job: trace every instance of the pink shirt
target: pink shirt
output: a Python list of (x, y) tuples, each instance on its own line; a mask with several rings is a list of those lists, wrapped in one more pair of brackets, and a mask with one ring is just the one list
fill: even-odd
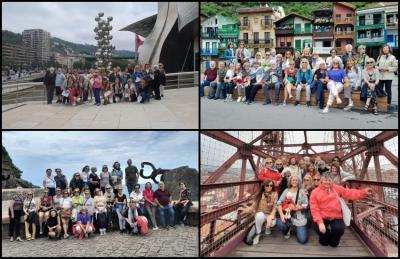
[(94, 79), (92, 87), (95, 88), (101, 88), (102, 86), (102, 77), (99, 75), (95, 76), (93, 76), (93, 81)]
[[(156, 201), (154, 199), (154, 192), (151, 190), (145, 189), (143, 192), (143, 196), (152, 202)], [(148, 205), (150, 204), (146, 199), (145, 204), (149, 204)]]

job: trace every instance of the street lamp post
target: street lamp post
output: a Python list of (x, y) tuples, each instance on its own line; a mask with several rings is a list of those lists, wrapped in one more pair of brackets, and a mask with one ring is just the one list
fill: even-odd
[(112, 35), (110, 34), (112, 27), (109, 23), (114, 19), (111, 16), (107, 17), (107, 20), (100, 18), (104, 16), (104, 14), (102, 11), (95, 17), (95, 21), (98, 23), (94, 30), (96, 34), (95, 38), (97, 41), (97, 47), (95, 55), (96, 59), (95, 66), (97, 68), (106, 68), (107, 70), (111, 70), (112, 62), (111, 63), (112, 57), (112, 51), (116, 47), (111, 45)]

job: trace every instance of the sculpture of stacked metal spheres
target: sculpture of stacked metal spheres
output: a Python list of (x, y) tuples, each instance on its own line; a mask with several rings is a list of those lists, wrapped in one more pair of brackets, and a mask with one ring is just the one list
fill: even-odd
[(104, 16), (104, 12), (100, 12), (96, 18), (95, 16), (95, 21), (98, 23), (94, 30), (95, 34), (96, 32), (97, 47), (95, 55), (96, 57), (95, 68), (106, 68), (107, 70), (111, 70), (112, 61), (112, 51), (116, 47), (111, 45), (111, 39), (114, 38), (110, 34), (112, 27), (110, 23), (113, 19), (113, 17), (107, 17), (107, 20), (105, 20), (100, 18)]

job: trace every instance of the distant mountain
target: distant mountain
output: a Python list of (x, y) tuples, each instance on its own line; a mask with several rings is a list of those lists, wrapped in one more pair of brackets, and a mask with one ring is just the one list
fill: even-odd
[[(51, 47), (51, 51), (59, 53), (63, 55), (78, 54), (93, 56), (95, 55), (96, 47), (95, 45), (87, 44), (80, 44), (67, 41), (61, 39), (56, 37), (51, 37), (50, 41)], [(2, 43), (22, 44), (22, 34), (9, 31), (5, 30), (2, 30)], [(113, 57), (134, 57), (134, 52), (126, 50), (113, 50)]]
[[(201, 2), (201, 13), (208, 16), (212, 16), (216, 14), (232, 18), (239, 22), (239, 15), (237, 9), (241, 8), (252, 7), (259, 7), (261, 2)], [(313, 14), (312, 11), (318, 8), (323, 7), (330, 6), (333, 4), (330, 2), (267, 2), (270, 7), (282, 6), (285, 12), (285, 16), (293, 12), (301, 15), (306, 16), (312, 17)], [(358, 8), (367, 6), (369, 2), (348, 2), (354, 5)]]

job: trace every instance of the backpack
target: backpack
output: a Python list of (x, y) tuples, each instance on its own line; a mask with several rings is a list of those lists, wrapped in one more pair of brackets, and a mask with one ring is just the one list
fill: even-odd
[(253, 241), (256, 235), (256, 227), (254, 222), (248, 233), (245, 237), (244, 239), (244, 243), (246, 243), (246, 244), (251, 246), (252, 244), (253, 246)]
[(148, 233), (148, 221), (146, 217), (144, 216), (136, 216), (135, 219), (141, 235), (147, 235)]

